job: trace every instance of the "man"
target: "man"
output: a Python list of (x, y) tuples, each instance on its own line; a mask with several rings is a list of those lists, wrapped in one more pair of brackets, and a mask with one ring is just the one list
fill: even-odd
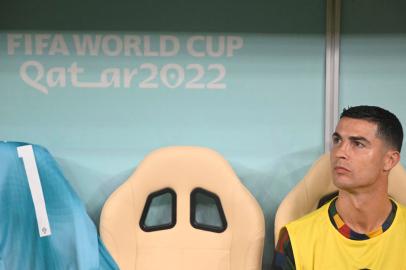
[(342, 110), (340, 120), (332, 137), (332, 146), (330, 157), (333, 181), (338, 189), (338, 196), (314, 212), (288, 224), (281, 231), (272, 266), (272, 270), (287, 269), (343, 270), (350, 269), (366, 269), (377, 270), (406, 269), (406, 208), (388, 197), (388, 176), (391, 169), (399, 162), (403, 136), (403, 132), (401, 124), (395, 115), (388, 111), (378, 107), (370, 106), (358, 106)]

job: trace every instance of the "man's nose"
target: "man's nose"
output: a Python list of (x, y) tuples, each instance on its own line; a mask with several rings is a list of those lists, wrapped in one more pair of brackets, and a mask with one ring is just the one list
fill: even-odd
[(335, 157), (338, 158), (348, 158), (349, 145), (348, 143), (343, 141), (339, 144), (335, 146), (334, 145), (335, 151)]

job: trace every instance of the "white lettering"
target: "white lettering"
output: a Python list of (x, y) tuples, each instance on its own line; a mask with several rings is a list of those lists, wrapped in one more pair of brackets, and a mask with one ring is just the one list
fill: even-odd
[(239, 36), (228, 36), (227, 39), (227, 55), (228, 57), (232, 57), (234, 55), (234, 51), (242, 48), (243, 46), (243, 38)]
[(125, 35), (124, 38), (124, 47), (125, 53), (124, 51), (125, 56), (130, 56), (132, 51), (134, 51), (136, 56), (142, 56), (142, 53), (140, 47), (141, 39), (138, 37), (140, 36), (132, 35)]
[(76, 62), (74, 62), (68, 70), (69, 73), (71, 73), (71, 82), (74, 87), (83, 88), (105, 88), (105, 84), (102, 82), (79, 82), (78, 78), (78, 74), (80, 74), (84, 72), (84, 70), (83, 68), (79, 68)]
[(65, 68), (61, 67), (53, 67), (55, 68), (51, 68), (47, 73), (47, 83), (49, 87), (57, 87), (55, 86), (65, 87), (66, 85), (66, 73)]
[[(104, 37), (102, 43), (102, 48), (105, 55), (110, 56), (118, 56), (121, 52), (123, 48), (123, 43), (119, 36), (115, 35), (108, 35)], [(110, 47), (111, 43), (113, 43), (113, 48)]]
[(101, 41), (101, 35), (95, 35), (94, 40), (92, 36), (93, 35), (83, 35), (82, 40), (79, 35), (73, 35), (73, 38), (76, 51), (77, 55), (83, 56), (89, 53), (93, 56), (97, 56), (99, 53)]
[(137, 69), (133, 69), (131, 70), (127, 68), (125, 68), (124, 71), (124, 86), (125, 88), (129, 88), (131, 86), (132, 78), (139, 73)]
[(194, 56), (195, 57), (204, 57), (205, 55), (205, 53), (203, 52), (197, 52), (194, 47), (196, 41), (204, 41), (204, 36), (192, 36), (192, 37), (188, 39), (187, 44), (187, 49), (190, 55)]
[(32, 55), (33, 52), (32, 47), (32, 38), (30, 34), (25, 34), (24, 36), (25, 50), (25, 54), (28, 55)]
[(8, 55), (14, 55), (15, 51), (16, 48), (20, 47), (21, 43), (20, 45), (19, 39), (21, 39), (22, 35), (20, 34), (7, 34), (8, 51)]
[(62, 35), (60, 34), (56, 34), (51, 43), (50, 49), (49, 51), (49, 55), (54, 55), (58, 53), (62, 54), (63, 55), (68, 55), (69, 53), (66, 43)]
[[(166, 66), (165, 64), (161, 70), (160, 75), (163, 84), (169, 88), (175, 88), (179, 87), (184, 80), (185, 75), (183, 69), (180, 65), (176, 64), (167, 64)], [(170, 72), (168, 72), (172, 69), (174, 71)], [(175, 81), (175, 83), (174, 84), (171, 82)]]
[(106, 87), (113, 85), (114, 88), (119, 88), (120, 86), (120, 69), (116, 68), (112, 68), (103, 70), (101, 76), (101, 83), (103, 83), (103, 86)]
[(42, 55), (43, 53), (43, 49), (47, 48), (48, 46), (48, 42), (47, 42), (50, 38), (51, 36), (48, 34), (37, 34), (39, 35), (35, 35), (35, 49), (36, 55)]
[(150, 36), (144, 36), (144, 56), (158, 56), (158, 52), (156, 51), (152, 51), (151, 47)]
[(206, 42), (207, 50), (208, 55), (214, 57), (219, 57), (224, 54), (225, 50), (225, 40), (224, 36), (219, 36), (218, 41), (218, 47), (217, 51), (214, 51), (213, 41), (213, 37), (211, 36), (207, 36)]
[[(174, 56), (179, 52), (180, 48), (180, 44), (178, 39), (176, 36), (164, 35), (160, 37), (160, 48), (161, 56), (167, 57)], [(169, 44), (173, 45), (172, 46), (172, 50), (168, 50)]]
[[(20, 68), (20, 75), (23, 81), (29, 85), (30, 86), (36, 89), (45, 94), (48, 94), (48, 89), (44, 86), (37, 82), (43, 78), (44, 74), (44, 68), (39, 62), (33, 61), (28, 61), (23, 64)], [(28, 71), (29, 68), (34, 68), (36, 73), (36, 75), (34, 79), (31, 78)]]

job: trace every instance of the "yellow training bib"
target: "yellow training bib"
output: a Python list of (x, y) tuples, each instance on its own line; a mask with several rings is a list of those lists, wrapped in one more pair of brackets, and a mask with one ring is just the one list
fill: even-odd
[(300, 219), (290, 223), (286, 226), (289, 234), (295, 260), (296, 269), (301, 270), (358, 270), (362, 269), (379, 270), (406, 270), (406, 210), (404, 206), (397, 204), (397, 212), (392, 224), (384, 233), (370, 239), (364, 240), (352, 240), (345, 237), (331, 224), (328, 213), (329, 203), (319, 209)]

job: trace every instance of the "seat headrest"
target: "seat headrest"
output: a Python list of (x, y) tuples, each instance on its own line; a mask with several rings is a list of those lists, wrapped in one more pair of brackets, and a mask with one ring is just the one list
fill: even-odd
[[(224, 270), (229, 269), (238, 270), (250, 265), (251, 269), (260, 269), (262, 254), (264, 234), (264, 218), (261, 210), (257, 202), (240, 181), (227, 161), (215, 151), (206, 148), (198, 147), (179, 146), (163, 148), (153, 152), (144, 159), (127, 181), (112, 194), (103, 207), (100, 226), (101, 235), (107, 247), (122, 269), (157, 269), (176, 270), (203, 269)], [(167, 199), (172, 191), (176, 199), (168, 201), (176, 204), (176, 224), (165, 226), (163, 230), (145, 231), (141, 223), (142, 215), (145, 211), (148, 199), (163, 191)], [(192, 226), (195, 214), (199, 210), (193, 202), (193, 194), (200, 191), (201, 201), (200, 208), (203, 214), (195, 216), (197, 221), (206, 219), (205, 213), (213, 213), (213, 203), (218, 199), (219, 203), (216, 209), (221, 209), (225, 219), (226, 227), (217, 231), (204, 228), (197, 228)], [(163, 219), (167, 220), (172, 215), (167, 215)], [(163, 205), (155, 205), (157, 210)], [(160, 213), (165, 213), (161, 210), (156, 211)]]

